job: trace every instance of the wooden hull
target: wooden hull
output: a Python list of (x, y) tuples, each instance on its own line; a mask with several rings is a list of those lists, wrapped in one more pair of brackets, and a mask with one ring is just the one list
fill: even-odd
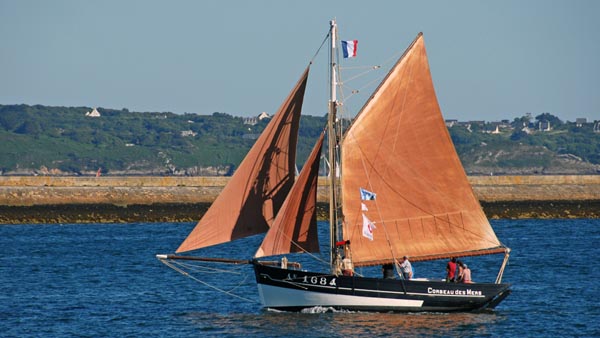
[(468, 311), (493, 308), (510, 294), (510, 284), (479, 283), (467, 284), (447, 283), (443, 281), (428, 281), (422, 280), (412, 281), (359, 277), (340, 276), (285, 269), (265, 265), (255, 262), (254, 267), (260, 298), (266, 308), (288, 311), (298, 311), (305, 308), (320, 307), (360, 311), (389, 312), (441, 312)]

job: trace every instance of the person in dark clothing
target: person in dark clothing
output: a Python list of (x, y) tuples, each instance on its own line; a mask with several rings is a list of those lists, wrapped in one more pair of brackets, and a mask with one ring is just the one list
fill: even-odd
[(462, 283), (463, 279), (464, 275), (463, 277), (464, 264), (461, 260), (457, 260), (456, 265), (457, 263), (457, 272), (455, 278), (455, 282), (458, 283)]
[(391, 264), (385, 264), (382, 266), (383, 278), (386, 279), (393, 279), (395, 278), (393, 265)]

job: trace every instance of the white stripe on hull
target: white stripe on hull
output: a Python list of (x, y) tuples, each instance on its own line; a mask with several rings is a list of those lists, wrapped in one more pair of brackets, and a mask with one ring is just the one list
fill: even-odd
[(265, 307), (275, 308), (282, 307), (302, 307), (325, 306), (363, 306), (389, 308), (391, 307), (404, 308), (409, 307), (413, 308), (422, 306), (423, 300), (409, 300), (385, 298), (355, 296), (323, 293), (293, 289), (279, 287), (261, 284), (259, 282), (258, 286), (259, 294), (262, 302)]

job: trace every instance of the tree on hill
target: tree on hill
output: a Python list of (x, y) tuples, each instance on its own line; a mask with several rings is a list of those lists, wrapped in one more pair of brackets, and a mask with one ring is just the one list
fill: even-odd
[(37, 136), (41, 133), (42, 129), (39, 122), (35, 120), (27, 120), (17, 128), (15, 130), (16, 133), (21, 134), (25, 134), (30, 135)]
[(525, 115), (520, 117), (514, 118), (513, 122), (511, 124), (513, 128), (521, 130), (523, 127), (529, 126), (531, 119), (529, 115)]
[(547, 122), (551, 124), (553, 126), (558, 126), (563, 124), (563, 120), (562, 122), (558, 117), (546, 112), (539, 115), (535, 117), (535, 120), (542, 123)]

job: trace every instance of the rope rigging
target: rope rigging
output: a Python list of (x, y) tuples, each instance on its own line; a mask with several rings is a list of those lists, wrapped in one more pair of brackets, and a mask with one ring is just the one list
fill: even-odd
[[(196, 272), (207, 272), (218, 273), (227, 272), (235, 274), (242, 275), (242, 272), (233, 272), (234, 269), (220, 269), (203, 265), (195, 264), (184, 263), (175, 261), (170, 261), (166, 259), (159, 259), (162, 263), (174, 270), (191, 279), (209, 288), (225, 294), (238, 299), (253, 303), (259, 303), (258, 301), (249, 299), (232, 293), (232, 291), (237, 289), (245, 283), (249, 275), (245, 274), (241, 282), (229, 290), (225, 290), (221, 288), (215, 286), (207, 282), (201, 280), (193, 276), (188, 272), (183, 269), (193, 270)], [(242, 268), (239, 266), (238, 270)]]

